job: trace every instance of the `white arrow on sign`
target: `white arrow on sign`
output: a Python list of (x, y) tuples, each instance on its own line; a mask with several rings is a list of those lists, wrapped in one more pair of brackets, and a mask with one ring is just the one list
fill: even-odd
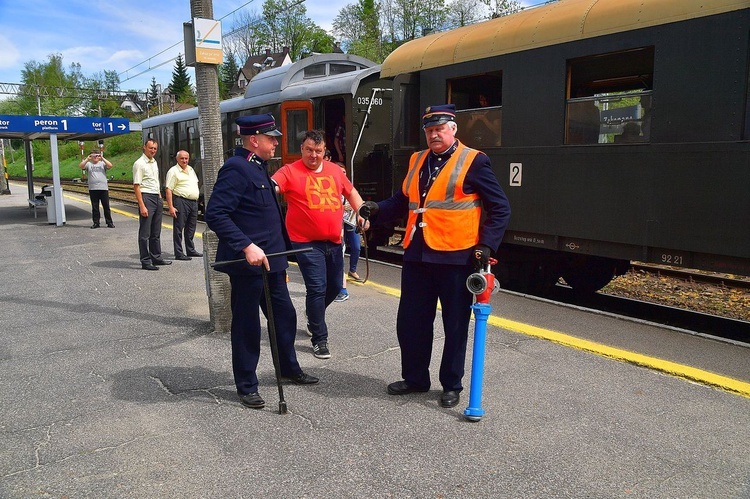
[(118, 125), (118, 128), (121, 130), (123, 130), (127, 127), (123, 124), (119, 124), (121, 125)]

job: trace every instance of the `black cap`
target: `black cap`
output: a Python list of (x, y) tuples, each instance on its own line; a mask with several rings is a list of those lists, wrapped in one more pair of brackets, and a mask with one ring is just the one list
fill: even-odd
[(250, 135), (263, 134), (271, 136), (282, 136), (281, 132), (277, 129), (274, 117), (270, 114), (241, 116), (234, 121), (237, 124), (240, 135)]
[(455, 112), (455, 104), (446, 104), (442, 105), (439, 105), (427, 107), (423, 116), (423, 128), (440, 125), (451, 121), (455, 121), (456, 114)]

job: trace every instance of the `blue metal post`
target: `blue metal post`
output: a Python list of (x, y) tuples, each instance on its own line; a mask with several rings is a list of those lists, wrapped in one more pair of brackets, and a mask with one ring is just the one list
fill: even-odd
[(464, 414), (465, 419), (476, 422), (484, 415), (484, 411), (481, 407), (483, 377), (484, 371), (484, 361), (486, 345), (486, 337), (487, 321), (492, 309), (491, 304), (481, 303), (475, 303), (472, 307), (475, 317), (475, 328), (472, 358), (471, 383), (469, 402), (469, 406), (465, 409)]

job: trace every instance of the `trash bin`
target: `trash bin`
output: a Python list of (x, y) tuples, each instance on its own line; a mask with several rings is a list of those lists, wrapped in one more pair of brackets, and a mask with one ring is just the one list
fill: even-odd
[[(56, 224), (56, 198), (53, 186), (44, 186), (42, 189), (42, 194), (46, 197), (47, 205), (47, 218), (49, 224)], [(62, 207), (62, 223), (64, 224), (66, 220), (64, 205)]]

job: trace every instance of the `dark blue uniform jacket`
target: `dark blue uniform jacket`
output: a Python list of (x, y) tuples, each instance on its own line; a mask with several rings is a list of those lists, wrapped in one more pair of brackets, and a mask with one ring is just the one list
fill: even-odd
[[(205, 220), (209, 228), (215, 232), (219, 240), (216, 258), (216, 262), (246, 258), (242, 250), (253, 242), (267, 254), (281, 252), (291, 249), (273, 184), (268, 175), (267, 162), (255, 156), (249, 151), (241, 147), (236, 149), (235, 155), (227, 160), (220, 170), (206, 209)], [(261, 266), (252, 266), (245, 262), (214, 267), (218, 271), (238, 275), (261, 275)], [(269, 258), (271, 272), (283, 271), (288, 267), (287, 256)]]

